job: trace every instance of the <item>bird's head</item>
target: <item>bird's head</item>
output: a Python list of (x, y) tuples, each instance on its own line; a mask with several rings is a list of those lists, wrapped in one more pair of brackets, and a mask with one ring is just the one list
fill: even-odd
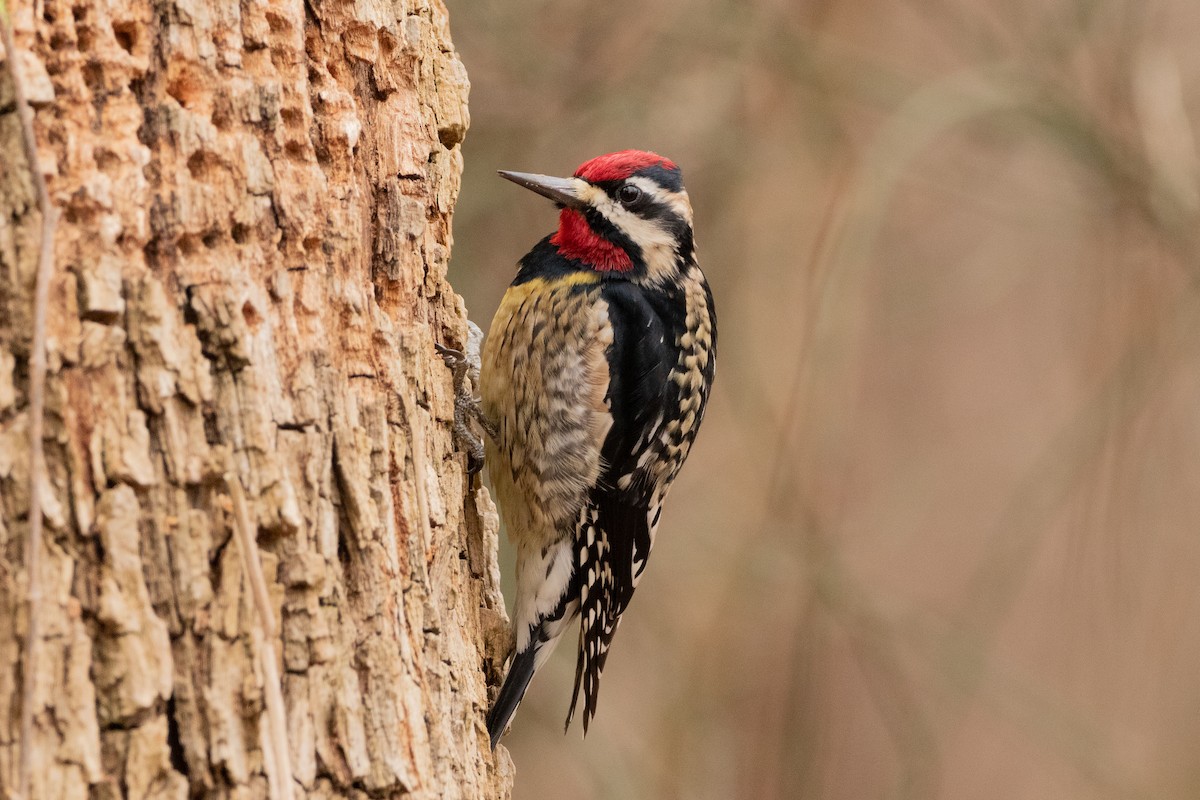
[(569, 179), (500, 170), (503, 177), (555, 201), (560, 208), (559, 228), (549, 240), (563, 256), (579, 261), (589, 269), (638, 282), (662, 284), (672, 281), (694, 258), (692, 211), (678, 166), (668, 159), (648, 151), (626, 150), (597, 157), (582, 164)]

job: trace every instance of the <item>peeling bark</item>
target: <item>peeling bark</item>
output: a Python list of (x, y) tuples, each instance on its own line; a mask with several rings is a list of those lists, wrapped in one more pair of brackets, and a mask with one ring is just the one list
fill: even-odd
[[(283, 2), (47, 0), (13, 9), (13, 24), (53, 203), (60, 211), (49, 324), (40, 659), (35, 696), (34, 798), (281, 797), (270, 739), (260, 647), (275, 647), (281, 676), (295, 796), (506, 798), (513, 774), (504, 750), (491, 754), (483, 719), (506, 628), (496, 565), (496, 519), (486, 491), (470, 484), (452, 440), (453, 388), (432, 344), (463, 341), (465, 310), (445, 279), (467, 117), (467, 76), (453, 49), (441, 0)], [(19, 724), (29, 476), (27, 390), (33, 287), (39, 221), (6, 78), (0, 80), (0, 621), (0, 707), (0, 795), (15, 788)], [(255, 605), (236, 542), (227, 473), (245, 489), (279, 636), (256, 637)]]

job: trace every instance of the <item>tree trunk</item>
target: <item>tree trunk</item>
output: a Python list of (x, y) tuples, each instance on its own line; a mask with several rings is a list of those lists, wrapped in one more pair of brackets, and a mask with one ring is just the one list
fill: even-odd
[[(471, 487), (450, 432), (453, 387), (432, 344), (464, 340), (464, 307), (446, 281), (451, 213), (459, 187), (468, 80), (451, 44), (442, 0), (37, 0), (11, 8), (23, 81), (35, 111), (41, 165), (59, 215), (50, 298), (40, 622), (35, 692), (21, 697), (30, 469), (28, 394), (34, 279), (40, 225), (7, 74), (0, 78), (0, 796), (17, 788), (22, 703), (33, 702), (32, 798), (349, 797), (490, 798), (508, 795), (512, 763), (493, 759), (482, 720), (507, 624), (498, 590), (494, 512), (485, 492)], [(272, 620), (257, 613), (251, 577), (256, 562), (263, 566)], [(270, 724), (274, 663), (282, 685), (283, 717)], [(234, 536), (243, 491), (250, 549)]]

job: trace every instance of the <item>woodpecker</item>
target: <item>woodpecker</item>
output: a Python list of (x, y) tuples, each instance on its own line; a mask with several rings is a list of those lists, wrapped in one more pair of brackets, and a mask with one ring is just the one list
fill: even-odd
[(695, 259), (691, 206), (677, 164), (652, 152), (626, 150), (587, 160), (569, 179), (501, 170), (501, 176), (552, 200), (560, 208), (558, 230), (542, 239), (524, 258), (496, 313), (483, 349), (480, 382), (483, 414), (495, 434), (486, 444), (486, 464), (509, 535), (517, 550), (514, 657), (487, 721), (493, 749), (511, 720), (533, 676), (574, 621), (580, 619), (575, 686), (565, 725), (569, 728), (582, 690), (584, 735), (596, 710), (599, 681), (614, 633), (647, 564), (667, 492), (687, 456), (703, 418), (715, 371), (716, 319), (711, 290)]

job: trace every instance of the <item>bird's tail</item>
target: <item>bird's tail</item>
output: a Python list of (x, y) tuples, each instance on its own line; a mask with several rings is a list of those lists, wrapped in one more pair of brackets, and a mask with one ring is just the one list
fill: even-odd
[(538, 640), (534, 638), (524, 650), (515, 656), (499, 693), (487, 717), (487, 723), (492, 749), (494, 750), (501, 736), (517, 710), (535, 672)]
[[(553, 547), (518, 549), (518, 595), (514, 611), (517, 645), (518, 649), (487, 719), (489, 733), (493, 750), (514, 715), (535, 673), (546, 661), (578, 613), (579, 603), (574, 581), (574, 558), (570, 539), (565, 538)], [(522, 580), (531, 576), (541, 579), (536, 581)]]
[(564, 726), (564, 732), (568, 730), (573, 719), (578, 701), (582, 692), (584, 702), (582, 725), (585, 738), (590, 724), (596, 713), (600, 680), (614, 634), (620, 618), (620, 610), (613, 607), (614, 595), (611, 577), (611, 569), (602, 563), (601, 570), (589, 574), (595, 575), (595, 581), (582, 594), (578, 654), (572, 698)]

